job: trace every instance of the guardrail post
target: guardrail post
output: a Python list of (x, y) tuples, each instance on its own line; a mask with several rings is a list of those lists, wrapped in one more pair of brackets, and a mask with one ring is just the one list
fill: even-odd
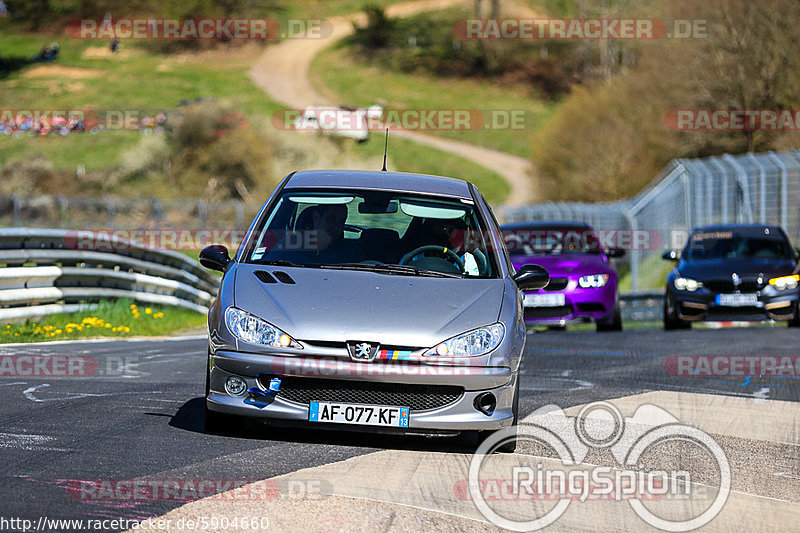
[(207, 202), (201, 199), (198, 199), (196, 205), (197, 205), (199, 228), (206, 228), (207, 224)]
[(115, 228), (116, 202), (111, 198), (107, 198), (106, 202), (108, 221), (108, 228)]
[(152, 212), (152, 220), (155, 224), (155, 227), (160, 227), (163, 216), (163, 208), (161, 202), (156, 198), (151, 198)]
[(68, 224), (68, 219), (69, 201), (66, 197), (62, 195), (57, 195), (57, 201), (59, 209), (59, 227), (66, 227)]
[(244, 219), (244, 210), (243, 203), (239, 200), (234, 200), (235, 214), (236, 228), (238, 229), (243, 228), (245, 224)]
[(21, 209), (20, 200), (17, 195), (12, 195), (11, 198), (12, 203), (13, 221), (13, 226), (17, 227), (21, 226)]

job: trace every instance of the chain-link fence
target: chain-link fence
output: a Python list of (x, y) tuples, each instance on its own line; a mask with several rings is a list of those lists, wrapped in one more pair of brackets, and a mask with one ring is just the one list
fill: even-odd
[(721, 223), (762, 223), (782, 226), (794, 242), (800, 241), (800, 151), (795, 149), (787, 152), (713, 156), (702, 159), (681, 159), (670, 162), (648, 188), (630, 200), (611, 203), (548, 203), (500, 210), (500, 217), (506, 222), (537, 220), (568, 220), (585, 222), (606, 234), (618, 232), (623, 238), (614, 240), (629, 251), (630, 273), (630, 288), (633, 292), (648, 286), (642, 280), (654, 257), (666, 250), (681, 247), (692, 227)]

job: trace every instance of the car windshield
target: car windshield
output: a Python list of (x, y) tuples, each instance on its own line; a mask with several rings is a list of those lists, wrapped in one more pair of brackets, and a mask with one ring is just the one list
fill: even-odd
[(511, 256), (574, 254), (601, 254), (602, 250), (599, 240), (596, 235), (590, 228), (572, 227), (550, 227), (544, 228), (539, 227), (526, 229), (503, 229), (504, 242)]
[(383, 191), (286, 189), (261, 220), (245, 249), (245, 262), (305, 267), (368, 270), (390, 274), (485, 278), (497, 277), (498, 270), (488, 235), (488, 226), (470, 201)]
[(734, 258), (743, 259), (793, 259), (794, 255), (790, 245), (782, 235), (773, 235), (775, 236), (738, 234), (728, 231), (718, 231), (714, 232), (703, 232), (692, 234), (682, 254), (683, 259), (695, 261), (702, 260), (730, 259)]

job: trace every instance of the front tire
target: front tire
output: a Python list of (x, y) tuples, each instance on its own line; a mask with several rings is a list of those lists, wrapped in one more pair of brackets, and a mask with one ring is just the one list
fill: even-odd
[(210, 352), (208, 361), (207, 359), (205, 382), (204, 411), (204, 432), (208, 434), (213, 434), (218, 435), (227, 434), (231, 432), (234, 425), (233, 423), (236, 417), (213, 411), (208, 406), (208, 398), (210, 391)]
[(787, 326), (790, 328), (796, 328), (800, 327), (800, 301), (795, 307), (795, 314), (793, 318), (788, 322)]
[(664, 330), (691, 329), (691, 322), (680, 319), (677, 315), (677, 309), (673, 308), (670, 312), (669, 305), (669, 296), (665, 295), (664, 301), (663, 318)]
[(617, 331), (622, 331), (623, 329), (621, 313), (618, 303), (614, 309), (614, 314), (611, 320), (607, 322), (598, 322), (596, 325), (596, 332)]

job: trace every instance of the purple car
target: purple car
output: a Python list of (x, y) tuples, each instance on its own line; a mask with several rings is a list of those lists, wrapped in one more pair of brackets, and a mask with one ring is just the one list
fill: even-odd
[(501, 227), (506, 245), (515, 268), (532, 263), (543, 267), (550, 273), (550, 282), (544, 289), (524, 292), (524, 305), (525, 321), (528, 326), (548, 326), (554, 329), (561, 329), (571, 323), (594, 322), (598, 331), (618, 331), (623, 329), (618, 300), (618, 275), (609, 258), (625, 255), (623, 250), (603, 250), (595, 231), (586, 223), (547, 221), (508, 224)]

